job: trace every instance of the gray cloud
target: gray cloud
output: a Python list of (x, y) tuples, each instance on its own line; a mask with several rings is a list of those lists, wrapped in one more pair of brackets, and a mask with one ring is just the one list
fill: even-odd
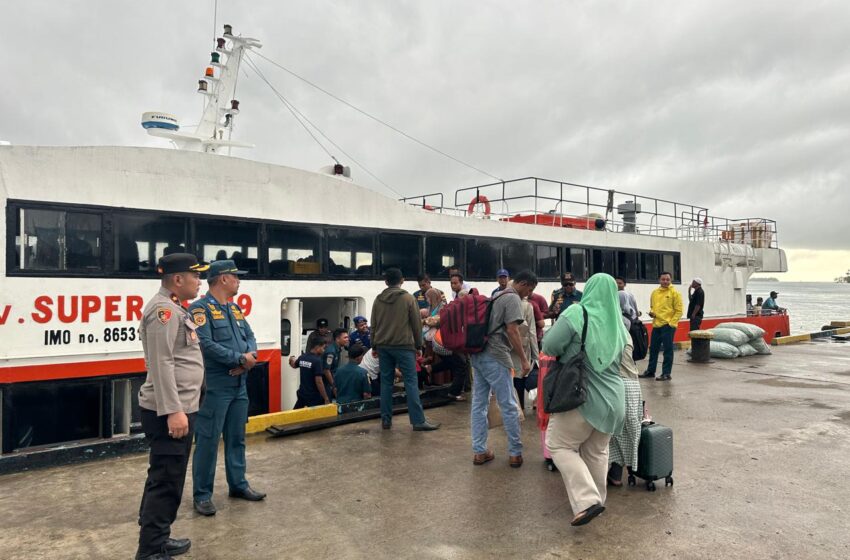
[[(844, 248), (843, 240), (812, 225), (844, 223), (848, 195), (850, 118), (850, 6), (844, 2), (588, 2), (324, 1), (269, 2), (220, 0), (218, 21), (265, 42), (262, 53), (413, 135), (500, 177), (542, 176), (708, 206), (714, 214), (732, 216), (760, 215), (778, 219), (783, 246), (813, 249)], [(141, 112), (155, 109), (177, 113), (185, 124), (196, 123), (202, 102), (194, 92), (212, 40), (212, 2), (19, 2), (0, 0), (5, 56), (0, 62), (0, 138), (19, 144), (106, 144), (162, 146), (161, 141), (146, 137), (137, 123)], [(403, 194), (452, 190), (491, 180), (425, 150), (351, 111), (257, 58), (267, 77), (340, 145)], [(311, 170), (330, 163), (261, 81), (250, 73), (240, 78), (238, 136), (258, 146), (242, 156)], [(379, 190), (386, 190), (355, 167), (356, 180)]]

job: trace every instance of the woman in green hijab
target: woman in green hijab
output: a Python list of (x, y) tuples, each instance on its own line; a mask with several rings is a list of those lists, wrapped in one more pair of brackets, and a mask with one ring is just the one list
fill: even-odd
[(609, 274), (595, 274), (586, 283), (580, 304), (570, 305), (543, 338), (543, 351), (565, 363), (580, 351), (582, 330), (584, 323), (582, 307), (588, 312), (588, 324), (585, 347), (586, 353), (585, 370), (587, 374), (587, 398), (585, 403), (576, 409), (551, 415), (547, 429), (546, 444), (563, 478), (574, 515), (571, 525), (584, 525), (605, 510), (609, 439), (622, 430), (625, 413), (625, 398), (623, 382), (619, 372), (620, 361), (629, 336), (622, 321), (616, 283)]

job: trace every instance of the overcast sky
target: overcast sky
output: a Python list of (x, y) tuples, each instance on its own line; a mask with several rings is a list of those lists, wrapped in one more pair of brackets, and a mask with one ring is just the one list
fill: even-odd
[[(779, 221), (779, 241), (791, 256), (789, 279), (831, 279), (850, 267), (846, 230), (850, 188), (850, 2), (706, 1), (702, 2), (385, 0), (337, 2), (314, 0), (277, 2), (218, 0), (218, 35), (224, 22), (264, 43), (261, 53), (406, 132), (489, 173), (505, 179), (536, 176), (634, 192), (708, 207), (713, 215), (770, 217)], [(165, 141), (147, 137), (138, 123), (143, 110), (174, 112), (185, 126), (198, 122), (203, 101), (194, 91), (208, 59), (213, 35), (214, 1), (0, 0), (0, 77), (0, 139), (17, 144), (64, 145), (134, 145), (167, 147)], [(340, 146), (396, 191), (409, 195), (487, 183), (493, 179), (421, 148), (255, 57), (268, 79)], [(234, 137), (258, 145), (239, 156), (312, 170), (332, 163), (262, 82), (250, 72), (241, 76), (237, 96), (242, 104)], [(332, 147), (361, 184), (392, 194)]]

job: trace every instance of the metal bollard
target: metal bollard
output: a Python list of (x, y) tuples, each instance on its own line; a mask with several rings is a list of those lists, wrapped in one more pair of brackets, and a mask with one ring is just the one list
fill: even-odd
[(706, 330), (697, 330), (689, 332), (689, 336), (691, 340), (691, 353), (690, 362), (699, 363), (711, 363), (710, 346), (710, 342), (714, 336), (713, 332)]

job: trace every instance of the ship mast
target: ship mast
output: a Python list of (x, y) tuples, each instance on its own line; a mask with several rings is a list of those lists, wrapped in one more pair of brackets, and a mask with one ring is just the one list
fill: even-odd
[(236, 117), (239, 113), (239, 102), (235, 96), (239, 70), (244, 54), (252, 49), (261, 48), (262, 44), (257, 39), (233, 35), (231, 25), (224, 25), (223, 37), (216, 38), (215, 50), (210, 53), (210, 62), (198, 84), (198, 93), (207, 97), (205, 106), (201, 119), (193, 133), (180, 132), (178, 119), (170, 114), (159, 112), (147, 112), (142, 115), (142, 125), (150, 135), (172, 140), (179, 149), (212, 153), (223, 153), (223, 148), (227, 148), (228, 156), (233, 147), (253, 148), (253, 144), (249, 144), (231, 140)]

